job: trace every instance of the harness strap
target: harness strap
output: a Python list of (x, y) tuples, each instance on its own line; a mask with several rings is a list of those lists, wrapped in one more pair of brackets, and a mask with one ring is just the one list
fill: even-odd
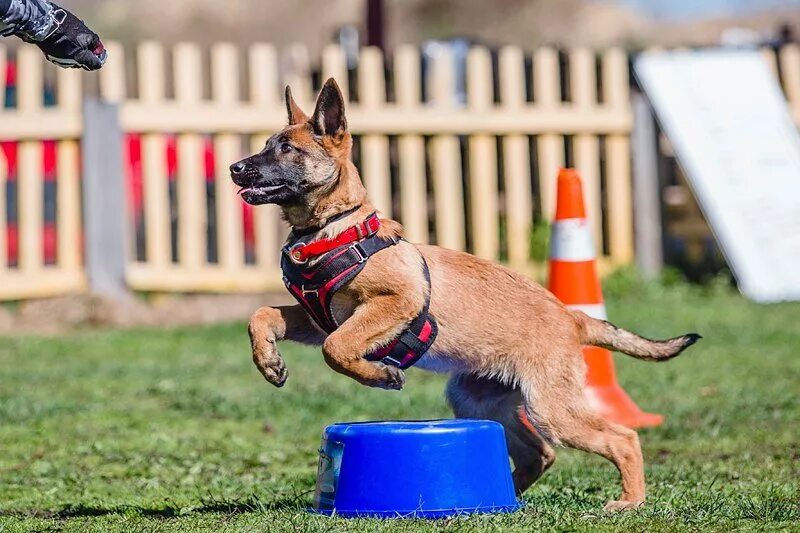
[[(330, 254), (313, 267), (308, 267), (306, 260), (296, 260), (293, 252), (299, 249), (298, 245), (284, 247), (281, 259), (284, 283), (289, 291), (317, 324), (326, 332), (331, 333), (339, 327), (332, 310), (333, 295), (360, 273), (369, 257), (384, 249), (397, 244), (398, 240), (381, 238), (376, 235), (379, 225), (378, 216), (374, 213), (363, 222), (346, 230), (347, 235), (323, 240), (308, 244), (305, 249), (315, 251), (324, 247), (313, 246), (324, 241), (326, 247), (338, 243), (333, 249), (323, 252)], [(430, 272), (426, 260), (422, 257), (423, 271), (428, 287), (423, 308), (402, 333), (385, 346), (366, 356), (368, 360), (378, 361), (404, 369), (413, 365), (425, 354), (434, 342), (438, 332), (436, 321), (429, 313), (431, 286)], [(369, 233), (362, 233), (365, 227)]]
[(378, 252), (397, 243), (397, 241), (373, 236), (365, 240), (342, 247), (334, 251), (318, 265), (309, 270), (293, 262), (288, 256), (288, 247), (282, 256), (282, 268), (285, 285), (298, 302), (305, 307), (309, 314), (322, 329), (330, 333), (339, 327), (331, 308), (333, 295), (356, 276), (363, 269), (368, 258)]
[(438, 334), (438, 326), (435, 320), (429, 313), (431, 292), (432, 288), (429, 269), (425, 259), (422, 255), (423, 271), (428, 287), (423, 308), (419, 314), (399, 336), (387, 345), (370, 354), (367, 358), (373, 361), (378, 361), (405, 369), (413, 365), (430, 349)]
[(304, 263), (311, 258), (319, 256), (343, 246), (354, 242), (357, 244), (360, 240), (373, 235), (378, 231), (380, 224), (378, 216), (374, 213), (365, 220), (351, 227), (334, 237), (322, 239), (309, 243), (299, 243), (289, 248), (288, 252), (291, 260), (297, 263)]

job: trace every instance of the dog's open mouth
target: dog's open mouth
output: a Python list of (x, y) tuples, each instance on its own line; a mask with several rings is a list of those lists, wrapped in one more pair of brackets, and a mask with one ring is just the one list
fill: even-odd
[(244, 202), (253, 205), (258, 205), (268, 203), (273, 203), (276, 199), (282, 195), (286, 185), (282, 184), (268, 184), (270, 185), (249, 186), (241, 188), (238, 193)]
[(285, 186), (281, 184), (276, 184), (275, 185), (255, 186), (245, 187), (241, 187), (237, 194), (241, 196), (248, 193), (257, 195), (264, 194), (268, 194), (277, 191)]

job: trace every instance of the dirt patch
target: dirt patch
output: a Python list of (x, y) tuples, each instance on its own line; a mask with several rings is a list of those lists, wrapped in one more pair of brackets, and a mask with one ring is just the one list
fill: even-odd
[(283, 305), (295, 303), (288, 294), (278, 293), (266, 294), (228, 295), (197, 294), (187, 295), (163, 294), (131, 297), (124, 300), (113, 300), (91, 295), (79, 295), (26, 301), (0, 307), (0, 335), (34, 334), (58, 334), (77, 329), (106, 328), (126, 328), (146, 326), (161, 326), (165, 327), (209, 324), (245, 320), (259, 307), (266, 305)]

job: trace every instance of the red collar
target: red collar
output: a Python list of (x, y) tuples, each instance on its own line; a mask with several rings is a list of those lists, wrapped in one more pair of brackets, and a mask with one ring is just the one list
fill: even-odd
[(377, 232), (380, 227), (380, 221), (376, 213), (373, 213), (363, 221), (351, 227), (334, 237), (322, 239), (306, 243), (298, 243), (290, 247), (287, 252), (291, 260), (298, 265), (306, 262), (310, 259), (322, 255), (342, 246), (356, 242), (373, 235)]

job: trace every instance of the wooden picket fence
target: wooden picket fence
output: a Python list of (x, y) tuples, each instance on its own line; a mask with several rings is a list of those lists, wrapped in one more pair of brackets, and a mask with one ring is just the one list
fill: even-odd
[[(467, 104), (461, 107), (454, 102), (454, 61), (445, 51), (434, 57), (426, 81), (427, 99), (423, 102), (420, 52), (411, 47), (401, 47), (394, 55), (391, 71), (393, 101), (388, 102), (384, 58), (377, 49), (363, 48), (355, 75), (358, 97), (348, 108), (349, 126), (359, 140), (362, 175), (374, 203), (384, 214), (401, 219), (411, 241), (436, 243), (491, 259), (500, 259), (501, 237), (510, 264), (525, 271), (529, 266), (529, 237), (534, 215), (531, 156), (535, 158), (534, 177), (548, 177), (539, 181), (542, 213), (552, 213), (556, 170), (565, 164), (565, 136), (571, 137), (574, 162), (585, 178), (589, 208), (600, 250), (607, 249), (612, 262), (625, 265), (632, 257), (629, 145), (631, 114), (629, 109), (627, 55), (619, 49), (601, 55), (602, 92), (599, 96), (595, 53), (583, 48), (569, 53), (571, 102), (563, 103), (558, 52), (549, 48), (534, 53), (533, 102), (526, 97), (526, 74), (523, 51), (509, 46), (498, 53), (499, 101), (495, 102), (491, 53), (486, 48), (473, 48), (467, 59)], [(276, 209), (264, 206), (255, 210), (255, 260), (249, 264), (244, 253), (241, 208), (226, 168), (249, 151), (258, 151), (268, 135), (286, 124), (281, 85), (289, 82), (298, 101), (310, 110), (313, 105), (312, 79), (302, 49), (290, 49), (283, 62), (293, 68), (287, 75), (279, 76), (281, 59), (272, 46), (258, 45), (246, 50), (247, 98), (241, 98), (240, 52), (227, 43), (213, 46), (207, 64), (199, 47), (185, 43), (172, 50), (173, 80), (167, 78), (165, 49), (155, 43), (144, 43), (137, 51), (138, 98), (128, 99), (122, 49), (113, 46), (109, 53), (118, 60), (101, 71), (102, 96), (120, 103), (123, 129), (144, 134), (142, 147), (146, 260), (131, 263), (128, 276), (131, 287), (143, 290), (260, 290), (278, 287), (277, 252), (280, 246), (280, 226)], [(170, 205), (164, 161), (166, 135), (178, 132), (177, 239), (170, 239)], [(205, 177), (200, 168), (201, 135), (214, 136), (216, 212), (205, 212)], [(320, 79), (335, 76), (346, 95), (350, 93), (345, 58), (337, 47), (329, 47), (323, 53)], [(206, 261), (207, 217), (215, 217), (218, 262)], [(204, 65), (209, 64), (210, 98), (202, 98)], [(392, 183), (391, 149), (396, 150), (396, 185)], [(608, 212), (607, 232), (603, 232), (602, 213)], [(531, 153), (531, 136), (536, 136), (536, 153)], [(606, 175), (606, 191), (601, 190), (601, 172)], [(165, 97), (171, 80), (175, 95)], [(171, 245), (179, 247), (174, 261)], [(466, 181), (462, 175), (463, 167), (469, 168)]]
[[(193, 44), (180, 44), (169, 50), (152, 41), (131, 50), (110, 44), (110, 61), (99, 74), (101, 98), (119, 104), (120, 122), (126, 132), (141, 135), (142, 228), (131, 228), (131, 252), (126, 277), (130, 289), (146, 291), (259, 291), (279, 288), (278, 251), (286, 231), (274, 206), (260, 206), (248, 214), (230, 180), (227, 165), (261, 148), (266, 138), (286, 123), (282, 86), (290, 84), (299, 104), (311, 112), (315, 90), (328, 75), (335, 77), (349, 99), (348, 122), (357, 142), (356, 156), (372, 201), (384, 214), (401, 220), (411, 241), (434, 243), (507, 263), (518, 270), (531, 273), (530, 235), (535, 218), (550, 220), (554, 207), (557, 168), (569, 164), (581, 172), (598, 250), (607, 266), (625, 265), (633, 260), (630, 149), (632, 121), (629, 93), (628, 55), (618, 48), (596, 53), (582, 47), (565, 52), (543, 47), (528, 55), (517, 47), (504, 47), (495, 54), (482, 47), (471, 48), (466, 61), (466, 103), (455, 101), (456, 70), (452, 56), (444, 49), (423, 64), (419, 49), (404, 45), (386, 60), (378, 49), (362, 48), (356, 71), (348, 71), (342, 51), (333, 45), (323, 51), (320, 71), (313, 73), (306, 49), (297, 45), (281, 51), (262, 43), (242, 51), (229, 44), (216, 44), (208, 52)], [(42, 107), (42, 63), (37, 50), (25, 46), (17, 54), (19, 98), (17, 109), (0, 110), (0, 140), (20, 141), (18, 175), (19, 261), (12, 267), (6, 259), (6, 188), (0, 173), (0, 299), (13, 299), (85, 290), (86, 282), (82, 266), (78, 141), (82, 133), (80, 72), (57, 71), (57, 106)], [(42, 139), (58, 139), (57, 230), (57, 261), (46, 266), (42, 260), (42, 178), (39, 166)], [(787, 94), (800, 123), (800, 58), (796, 47), (787, 47), (778, 58)], [(168, 176), (167, 147), (176, 138), (175, 180)], [(207, 139), (213, 147), (213, 178), (208, 180)], [(253, 242), (247, 245), (245, 215), (252, 215)], [(137, 230), (141, 232), (142, 252), (134, 251)], [(0, 73), (6, 54), (0, 47)]]
[[(18, 255), (17, 264), (12, 268), (8, 261), (7, 200), (7, 166), (0, 160), (0, 300), (6, 300), (45, 296), (69, 292), (77, 292), (86, 289), (86, 280), (82, 264), (79, 140), (81, 133), (81, 107), (82, 103), (81, 74), (75, 71), (61, 70), (57, 72), (57, 94), (58, 106), (45, 108), (43, 104), (43, 61), (38, 49), (26, 46), (20, 49), (17, 55), (18, 77), (17, 81), (18, 93), (16, 110), (4, 110), (0, 99), (0, 141), (19, 141), (17, 146), (18, 166), (16, 179), (17, 187), (17, 229)], [(45, 264), (43, 236), (44, 215), (42, 161), (42, 140), (57, 139), (56, 254), (55, 264)], [(0, 74), (6, 72), (6, 50), (0, 45)], [(0, 75), (0, 97), (5, 91), (5, 78)]]

